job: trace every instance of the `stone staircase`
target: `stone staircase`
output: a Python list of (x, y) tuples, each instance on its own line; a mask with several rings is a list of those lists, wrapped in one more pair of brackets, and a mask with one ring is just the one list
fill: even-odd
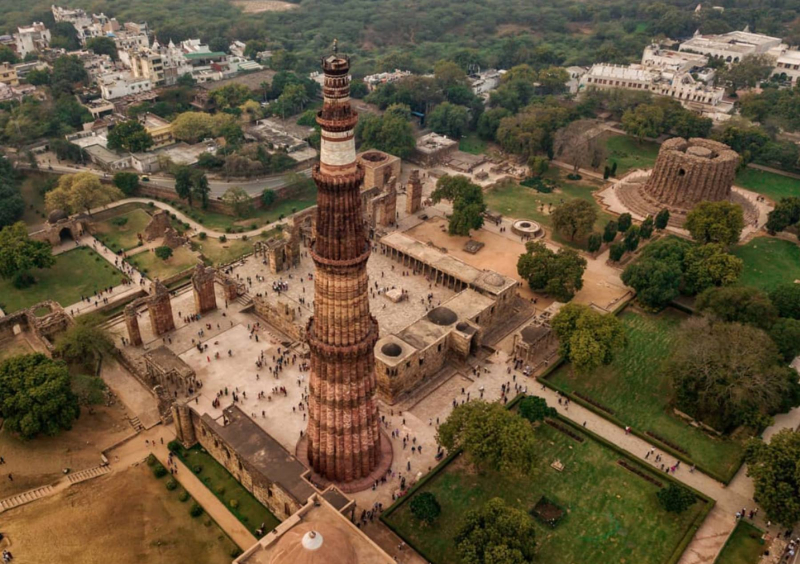
[(248, 307), (249, 306), (253, 303), (253, 299), (248, 293), (244, 293), (237, 298), (236, 302), (240, 304), (244, 307)]
[(129, 419), (129, 421), (132, 427), (137, 433), (145, 430), (145, 428), (141, 422), (138, 416), (134, 416), (134, 417)]
[(50, 484), (45, 486), (39, 487), (2, 500), (0, 500), (0, 512), (6, 511), (36, 500), (51, 494), (53, 492), (53, 488)]
[(103, 475), (109, 473), (111, 470), (109, 466), (96, 466), (98, 467), (91, 468), (73, 473), (67, 476), (70, 484), (75, 484)]

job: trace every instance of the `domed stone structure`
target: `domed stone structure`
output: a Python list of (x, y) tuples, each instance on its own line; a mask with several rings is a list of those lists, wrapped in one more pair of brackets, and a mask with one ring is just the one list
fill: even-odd
[(62, 209), (57, 209), (50, 212), (47, 219), (48, 223), (53, 224), (58, 223), (56, 222), (69, 218), (68, 214)]
[(348, 538), (348, 534), (339, 522), (324, 523), (318, 522), (313, 524), (304, 523), (294, 527), (282, 536), (271, 555), (270, 564), (350, 564), (358, 562), (356, 550)]

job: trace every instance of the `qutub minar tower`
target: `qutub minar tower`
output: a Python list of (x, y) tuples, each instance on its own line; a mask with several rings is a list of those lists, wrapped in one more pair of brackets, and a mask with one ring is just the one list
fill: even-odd
[(316, 268), (315, 279), (314, 316), (308, 321), (307, 334), (311, 357), (307, 438), (308, 459), (315, 472), (329, 480), (342, 483), (367, 477), (378, 465), (381, 454), (373, 349), (378, 337), (378, 323), (370, 313), (367, 265), (370, 249), (363, 227), (360, 190), (365, 172), (356, 159), (354, 132), (358, 116), (350, 107), (349, 86), (349, 57), (339, 55), (334, 42), (333, 54), (322, 60), (324, 104), (316, 119), (321, 128), (321, 162), (313, 167), (312, 176), (318, 188), (316, 230), (315, 242), (310, 252)]

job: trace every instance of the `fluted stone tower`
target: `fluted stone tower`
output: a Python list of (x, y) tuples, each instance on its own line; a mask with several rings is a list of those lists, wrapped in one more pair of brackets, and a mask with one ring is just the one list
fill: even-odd
[(311, 355), (311, 374), (309, 390), (309, 417), (307, 431), (307, 456), (315, 472), (332, 481), (347, 482), (367, 477), (377, 466), (381, 454), (373, 349), (378, 337), (378, 324), (369, 311), (367, 261), (371, 251), (363, 228), (360, 188), (365, 172), (356, 159), (354, 131), (359, 116), (351, 109), (349, 94), (349, 58), (338, 55), (335, 45), (333, 54), (323, 59), (324, 83), (323, 88), (324, 104), (316, 119), (321, 128), (321, 162), (313, 168), (312, 176), (318, 188), (316, 230), (316, 237), (310, 253), (316, 266), (314, 313), (307, 326), (307, 338)]

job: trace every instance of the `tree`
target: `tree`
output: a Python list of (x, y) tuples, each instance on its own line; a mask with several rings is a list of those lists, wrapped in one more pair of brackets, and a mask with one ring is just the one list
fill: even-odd
[(264, 208), (268, 209), (274, 204), (277, 199), (277, 194), (271, 189), (266, 188), (262, 191), (261, 198), (262, 204)]
[(134, 153), (143, 152), (150, 148), (153, 144), (153, 140), (150, 134), (141, 123), (136, 120), (129, 120), (117, 124), (113, 129), (109, 131), (107, 145), (109, 149), (116, 150), (122, 150)]
[(174, 251), (168, 246), (160, 246), (156, 247), (154, 251), (156, 256), (163, 261), (165, 261), (172, 257)]
[(618, 230), (618, 226), (617, 222), (613, 220), (609, 220), (604, 228), (603, 235), (603, 241), (607, 243), (612, 243), (616, 237)]
[(592, 231), (595, 222), (597, 218), (597, 212), (595, 206), (587, 200), (580, 198), (574, 198), (556, 207), (551, 216), (552, 226), (558, 231), (574, 241), (576, 237), (581, 239), (586, 235)]
[(114, 185), (126, 196), (134, 195), (139, 186), (139, 178), (136, 173), (126, 172), (116, 172), (113, 178)]
[(770, 336), (778, 348), (779, 352), (787, 363), (800, 355), (800, 320), (788, 318), (781, 318), (777, 320), (769, 331)]
[(639, 227), (635, 225), (631, 225), (625, 233), (624, 243), (626, 250), (632, 252), (637, 249), (639, 244), (640, 238), (640, 232)]
[(15, 173), (9, 161), (0, 154), (0, 203), (0, 228), (6, 227), (11, 225), (21, 218), (25, 209), (25, 203), (17, 186)]
[(55, 349), (61, 358), (69, 362), (78, 363), (95, 368), (91, 363), (114, 350), (113, 342), (107, 331), (101, 325), (102, 319), (92, 314), (76, 317), (74, 324), (58, 335), (55, 344)]
[[(72, 93), (77, 85), (86, 85), (89, 81), (89, 76), (80, 58), (75, 55), (62, 55), (53, 62), (53, 68), (51, 82), (53, 89), (60, 92)], [(71, 27), (71, 24), (66, 24)]]
[(224, 110), (239, 107), (252, 96), (251, 90), (245, 84), (232, 83), (215, 89), (210, 92), (209, 96), (219, 110)]
[(592, 120), (578, 120), (570, 123), (556, 132), (554, 138), (554, 158), (572, 165), (574, 174), (581, 168), (598, 168), (606, 159), (607, 153), (604, 142), (600, 141), (601, 136), (591, 134), (597, 123)]
[(590, 253), (595, 253), (601, 249), (603, 240), (601, 234), (594, 232), (588, 236), (587, 249)]
[(621, 321), (613, 315), (604, 315), (585, 305), (571, 303), (564, 306), (552, 320), (551, 326), (559, 340), (559, 353), (572, 363), (575, 369), (580, 373), (589, 373), (603, 365), (611, 364), (616, 353), (627, 345), (627, 337)]
[(702, 244), (709, 243), (717, 243), (728, 246), (738, 242), (742, 230), (744, 226), (744, 220), (741, 206), (727, 201), (719, 201), (715, 202), (702, 202), (696, 205), (688, 214), (684, 226), (696, 241)]
[(231, 187), (226, 190), (222, 197), (222, 201), (233, 209), (236, 216), (241, 217), (247, 214), (250, 206), (250, 198), (246, 191), (239, 187)]
[(639, 229), (639, 234), (641, 238), (645, 239), (649, 239), (652, 235), (654, 228), (654, 220), (652, 216), (648, 215), (644, 220), (641, 225)]
[(201, 170), (193, 170), (191, 177), (191, 192), (194, 197), (200, 199), (202, 208), (206, 209), (208, 205), (208, 197), (210, 193), (210, 189), (209, 182), (206, 175)]
[(682, 513), (697, 501), (696, 496), (686, 488), (673, 483), (661, 489), (656, 493), (660, 506), (668, 512)]
[(770, 299), (777, 309), (780, 316), (795, 319), (800, 319), (800, 284), (792, 283), (779, 285), (769, 293)]
[(0, 415), (4, 420), (4, 425), (7, 430), (18, 434), (25, 439), (30, 439), (41, 433), (48, 435), (56, 435), (61, 429), (70, 429), (73, 421), (78, 417), (80, 410), (77, 396), (71, 391), (69, 370), (64, 362), (51, 359), (40, 353), (26, 355), (14, 356), (0, 363)]
[(623, 114), (621, 123), (624, 131), (629, 134), (636, 137), (639, 142), (646, 138), (655, 138), (665, 132), (665, 117), (664, 112), (660, 107), (650, 104), (642, 104), (633, 109), (629, 109)]
[(800, 518), (800, 470), (797, 463), (800, 458), (800, 431), (784, 429), (772, 436), (768, 444), (759, 439), (752, 439), (747, 446), (745, 459), (748, 465), (747, 473), (753, 480), (755, 488), (754, 499), (764, 508), (769, 519), (788, 527), (794, 526)]
[(192, 187), (193, 177), (193, 172), (191, 168), (185, 165), (181, 165), (175, 169), (173, 173), (175, 180), (175, 191), (180, 198), (187, 200), (190, 207), (192, 204), (193, 194)]
[(483, 214), (486, 208), (481, 187), (471, 182), (464, 175), (443, 175), (437, 182), (436, 188), (431, 195), (432, 202), (437, 203), (444, 199), (452, 202), (453, 211), (449, 218), (448, 230), (451, 235), (469, 236), (471, 230), (480, 228), (483, 224)]
[(461, 447), (472, 463), (481, 470), (485, 468), (503, 472), (523, 472), (529, 468), (535, 443), (532, 427), (516, 414), (505, 409), (500, 403), (479, 401), (472, 401), (455, 408), (444, 423), (439, 428), (437, 438), (438, 444), (451, 451)]
[(680, 262), (674, 261), (662, 261), (651, 258), (642, 258), (627, 266), (622, 275), (622, 281), (636, 291), (639, 302), (647, 308), (653, 310), (661, 310), (679, 295), (682, 278), (682, 274)]
[(768, 79), (774, 67), (774, 62), (766, 55), (750, 55), (745, 57), (739, 62), (722, 68), (718, 70), (718, 79), (722, 84), (727, 84), (729, 93), (735, 94), (738, 89), (746, 87), (751, 88), (755, 87), (762, 81)]
[(766, 227), (769, 233), (772, 234), (783, 231), (789, 227), (800, 224), (800, 197), (786, 197), (780, 199), (773, 210), (769, 212)]
[(45, 242), (30, 239), (26, 226), (22, 221), (5, 227), (0, 230), (0, 277), (8, 279), (14, 278), (16, 287), (21, 288), (33, 284), (33, 279), (29, 272), (35, 268), (50, 268), (55, 262), (50, 245)]
[(737, 257), (727, 253), (722, 245), (713, 244), (694, 246), (687, 249), (685, 253), (683, 264), (684, 280), (684, 291), (689, 294), (694, 294), (713, 286), (726, 286), (734, 283), (739, 277), (743, 269), (743, 261)]
[(609, 249), (609, 259), (614, 262), (619, 262), (622, 258), (625, 253), (625, 246), (623, 242), (616, 242), (611, 245)]
[(433, 494), (429, 492), (421, 492), (414, 496), (409, 503), (412, 515), (428, 525), (432, 525), (441, 513), (441, 507)]
[(482, 113), (477, 124), (477, 134), (483, 139), (490, 140), (494, 140), (499, 126), (502, 119), (507, 118), (513, 114), (508, 109), (501, 107), (498, 108), (491, 108)]
[(389, 107), (383, 116), (368, 114), (361, 117), (356, 130), (356, 135), (360, 142), (362, 149), (374, 148), (402, 158), (408, 157), (414, 149), (416, 144), (411, 123), (399, 113), (410, 111), (408, 106), (394, 105)]
[(527, 164), (530, 176), (538, 178), (542, 176), (549, 168), (549, 161), (545, 156), (533, 155), (528, 158)]
[(543, 291), (560, 301), (565, 302), (569, 301), (583, 286), (582, 276), (588, 262), (574, 250), (562, 247), (556, 252), (551, 250), (542, 242), (527, 242), (526, 247), (526, 253), (520, 255), (517, 265), (518, 274), (529, 283), (532, 290)]
[(727, 287), (711, 287), (702, 292), (696, 299), (695, 306), (697, 310), (717, 320), (730, 323), (734, 322), (751, 325), (768, 331), (778, 319), (777, 310), (765, 293), (756, 288), (744, 286), (729, 286)]
[(0, 63), (4, 63), (15, 64), (19, 62), (19, 59), (16, 54), (11, 48), (6, 45), (2, 45), (0, 48)]
[(769, 424), (769, 415), (788, 409), (800, 402), (800, 386), (797, 382), (797, 374), (792, 369), (779, 364), (780, 357), (776, 346), (765, 332), (755, 327), (734, 323), (712, 322), (706, 318), (693, 318), (686, 321), (674, 353), (665, 366), (664, 374), (673, 379), (673, 400), (677, 408), (722, 432), (726, 432), (742, 424), (757, 429)]
[(660, 230), (662, 230), (666, 228), (668, 224), (670, 216), (670, 212), (667, 208), (663, 208), (656, 216), (655, 221), (655, 227)]
[(713, 123), (712, 119), (700, 116), (692, 111), (685, 110), (678, 113), (673, 121), (672, 130), (676, 135), (687, 139), (697, 137), (706, 138), (709, 136)]
[(548, 417), (552, 418), (557, 416), (557, 411), (554, 407), (549, 407), (545, 399), (537, 396), (525, 396), (520, 402), (518, 406), (520, 415), (532, 423), (543, 420)]
[(116, 61), (118, 57), (116, 44), (111, 37), (100, 36), (102, 37), (92, 37), (87, 39), (85, 44), (86, 48), (91, 50), (98, 55), (106, 55), (110, 56), (112, 60)]
[(123, 197), (122, 193), (117, 187), (101, 183), (99, 178), (90, 172), (79, 173), (61, 176), (55, 189), (45, 195), (46, 208), (51, 211), (58, 209), (71, 213), (82, 211), (90, 212), (92, 208), (106, 205)]
[(466, 133), (469, 123), (469, 117), (468, 108), (448, 102), (442, 102), (433, 109), (428, 115), (427, 120), (428, 126), (437, 133), (457, 139)]
[(194, 144), (203, 139), (212, 135), (214, 130), (214, 117), (207, 113), (201, 112), (185, 112), (178, 115), (172, 123), (172, 127), (173, 135), (178, 139)]
[(460, 561), (464, 564), (528, 564), (535, 560), (535, 530), (532, 518), (524, 511), (507, 506), (501, 498), (493, 498), (482, 506), (468, 512), (455, 537), (456, 546)]
[(617, 224), (617, 228), (620, 233), (624, 233), (628, 231), (628, 230), (632, 224), (632, 216), (628, 213), (623, 213), (618, 217)]

